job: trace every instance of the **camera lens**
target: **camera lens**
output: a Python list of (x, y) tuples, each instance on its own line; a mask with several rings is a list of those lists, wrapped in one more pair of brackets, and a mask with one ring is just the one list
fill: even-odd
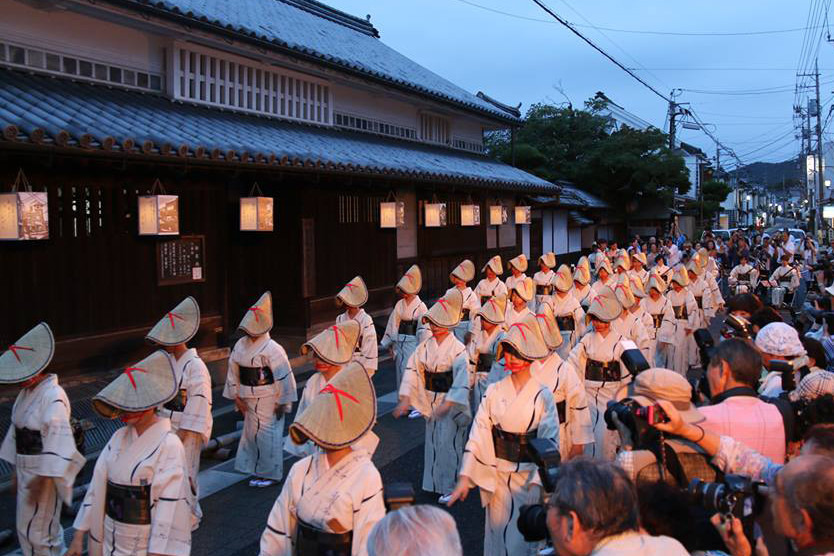
[(546, 523), (547, 510), (544, 505), (540, 504), (534, 505), (525, 505), (520, 508), (517, 526), (519, 531), (527, 542), (537, 542), (548, 538), (549, 534)]

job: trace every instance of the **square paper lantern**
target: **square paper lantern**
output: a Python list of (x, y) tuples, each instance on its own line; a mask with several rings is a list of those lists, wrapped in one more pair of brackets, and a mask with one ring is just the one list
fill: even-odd
[(490, 225), (502, 225), (508, 223), (508, 211), (506, 206), (500, 205), (491, 205), (490, 208)]
[(0, 194), (0, 240), (44, 240), (49, 238), (48, 209), (47, 192), (36, 192), (26, 191)]
[(274, 230), (274, 201), (272, 197), (266, 197), (259, 196), (255, 197), (242, 197), (240, 200), (240, 230), (245, 231), (268, 232)]
[(469, 204), (465, 205), (461, 205), (461, 226), (476, 226), (480, 225), (480, 205), (474, 204)]
[(395, 201), (391, 202), (380, 202), (380, 228), (396, 228), (405, 225), (405, 203), (401, 201)]
[(531, 206), (515, 206), (515, 222), (517, 225), (526, 224), (531, 224)]
[(425, 227), (441, 227), (446, 226), (447, 222), (446, 205), (445, 203), (427, 203), (425, 206)]
[(178, 195), (146, 195), (138, 197), (139, 221), (139, 235), (179, 235)]

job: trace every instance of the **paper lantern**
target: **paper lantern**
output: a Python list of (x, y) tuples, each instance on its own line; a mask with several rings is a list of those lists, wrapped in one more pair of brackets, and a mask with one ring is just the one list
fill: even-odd
[(461, 210), (460, 217), (462, 226), (477, 226), (481, 224), (480, 215), (480, 205), (474, 204), (461, 205)]
[(425, 227), (441, 227), (446, 226), (447, 222), (446, 205), (445, 203), (427, 203), (425, 206)]
[(139, 223), (139, 235), (179, 235), (178, 195), (147, 195), (138, 197)]
[(527, 224), (531, 224), (531, 206), (515, 206), (515, 224), (518, 225)]
[(240, 200), (240, 230), (245, 231), (266, 232), (273, 231), (274, 227), (274, 201), (272, 197), (256, 196), (251, 197), (242, 197)]
[(396, 228), (405, 225), (405, 203), (401, 201), (392, 201), (388, 202), (380, 202), (380, 228)]
[[(11, 193), (0, 194), (0, 240), (44, 240), (49, 238), (48, 207), (48, 198), (46, 192), (33, 192), (21, 168), (11, 189)], [(18, 191), (19, 187), (26, 191)]]
[(491, 205), (490, 208), (490, 225), (502, 225), (508, 223), (508, 211), (506, 206), (500, 205)]

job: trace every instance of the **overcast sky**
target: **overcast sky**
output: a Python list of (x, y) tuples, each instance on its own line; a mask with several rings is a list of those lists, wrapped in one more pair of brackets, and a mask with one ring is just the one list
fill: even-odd
[[(674, 87), (683, 89), (677, 101), (690, 103), (703, 121), (715, 124), (716, 136), (747, 163), (759, 160), (780, 161), (797, 156), (800, 141), (793, 136), (792, 115), (797, 70), (804, 41), (810, 45), (802, 60), (811, 67), (817, 47), (821, 71), (823, 114), (827, 114), (834, 88), (834, 43), (826, 42), (825, 0), (704, 0), (683, 2), (670, 0), (546, 0), (547, 5), (570, 22), (629, 68), (647, 68), (637, 73), (666, 96)], [(565, 96), (577, 107), (599, 90), (633, 113), (659, 127), (666, 127), (667, 104), (546, 14), (530, 0), (325, 0), (328, 4), (360, 17), (369, 13), (384, 42), (442, 76), (471, 91), (481, 90), (509, 104), (523, 103), (522, 111), (535, 102), (565, 103)], [(676, 36), (596, 30), (587, 25), (635, 31), (690, 33), (731, 33), (783, 30), (807, 27), (810, 19), (822, 28), (804, 31), (738, 36)], [(716, 145), (701, 132), (678, 128), (683, 140), (698, 145), (714, 157)], [(745, 94), (706, 94), (687, 90), (744, 92)], [(519, 17), (490, 12), (473, 4), (512, 14)]]

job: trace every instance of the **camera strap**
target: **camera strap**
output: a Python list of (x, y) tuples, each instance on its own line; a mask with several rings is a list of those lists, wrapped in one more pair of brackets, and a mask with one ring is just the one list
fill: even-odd
[(685, 472), (673, 447), (666, 443), (664, 435), (661, 433), (657, 442), (653, 442), (647, 448), (654, 454), (660, 477), (662, 481), (666, 482), (666, 471), (670, 472), (680, 488), (687, 488), (689, 483)]

